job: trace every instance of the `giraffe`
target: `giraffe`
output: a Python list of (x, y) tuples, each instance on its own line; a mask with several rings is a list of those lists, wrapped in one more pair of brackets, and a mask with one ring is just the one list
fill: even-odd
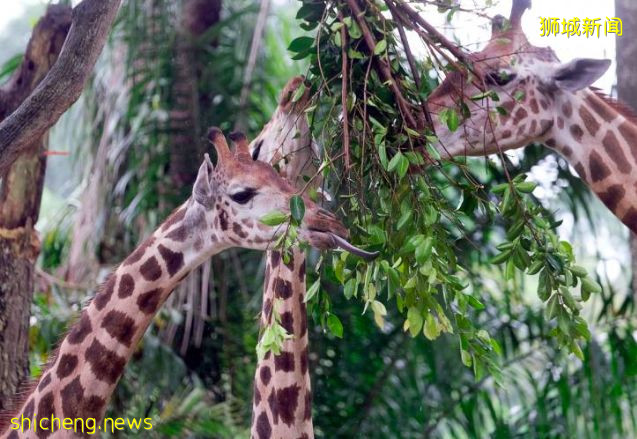
[[(444, 158), (468, 155), (485, 155), (522, 147), (533, 142), (541, 143), (558, 152), (567, 160), (607, 207), (633, 232), (637, 232), (637, 119), (629, 109), (590, 86), (610, 67), (610, 60), (576, 59), (562, 64), (550, 47), (537, 47), (530, 44), (521, 28), (521, 18), (528, 4), (522, 1), (514, 1), (508, 26), (497, 26), (495, 19), (491, 39), (482, 51), (468, 55), (473, 64), (473, 75), (461, 70), (451, 71), (428, 99), (428, 107), (435, 113), (447, 108), (459, 109), (462, 95), (469, 106), (470, 115), (461, 122), (459, 128), (453, 132), (435, 116), (434, 129), (439, 139), (436, 147)], [(500, 101), (494, 102), (489, 96), (473, 102), (469, 97), (487, 96), (484, 89), (497, 92)], [(494, 112), (496, 105), (504, 109), (505, 115)]]
[[(272, 318), (272, 305), (277, 298), (281, 301), (278, 310), (283, 325), (292, 338), (285, 341), (279, 356), (268, 355), (259, 361), (256, 368), (254, 382), (251, 439), (284, 438), (302, 438), (309, 439), (314, 437), (311, 410), (311, 382), (308, 367), (308, 349), (307, 314), (304, 300), (306, 288), (305, 279), (305, 253), (294, 246), (289, 262), (284, 264), (278, 251), (267, 251), (261, 318), (261, 325), (268, 325)], [(281, 94), (278, 106), (270, 121), (250, 145), (253, 159), (276, 164), (281, 175), (287, 178), (300, 190), (306, 185), (302, 176), (313, 177), (317, 170), (314, 164), (315, 154), (308, 124), (303, 113), (310, 92), (306, 90), (298, 101), (292, 102), (292, 95), (304, 81), (304, 77), (293, 77), (286, 85)], [(296, 402), (301, 395), (304, 400)]]
[[(98, 423), (104, 415), (106, 404), (137, 344), (150, 324), (154, 315), (176, 285), (193, 269), (209, 257), (226, 249), (237, 246), (265, 251), (272, 241), (284, 232), (284, 227), (267, 226), (258, 220), (273, 209), (289, 213), (289, 200), (297, 191), (268, 164), (251, 160), (246, 137), (236, 132), (230, 137), (236, 145), (235, 152), (231, 152), (221, 131), (213, 127), (207, 136), (217, 151), (217, 166), (213, 165), (207, 154), (199, 169), (190, 198), (183, 204), (112, 273), (62, 341), (56, 354), (39, 379), (19, 404), (17, 413), (0, 419), (0, 439), (34, 438), (68, 438), (88, 435), (61, 429), (59, 423), (49, 426), (51, 417), (91, 420)], [(305, 197), (306, 214), (299, 229), (301, 239), (320, 249), (334, 248), (347, 238), (347, 231), (339, 220)], [(19, 432), (8, 420), (21, 416), (28, 418), (37, 416), (38, 429)]]

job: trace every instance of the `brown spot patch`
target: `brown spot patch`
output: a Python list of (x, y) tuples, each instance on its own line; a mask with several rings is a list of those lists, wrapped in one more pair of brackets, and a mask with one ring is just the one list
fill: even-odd
[(269, 321), (271, 316), (272, 310), (272, 301), (269, 297), (264, 301), (263, 308), (263, 313), (266, 321)]
[(47, 372), (40, 381), (37, 388), (40, 392), (46, 388), (51, 382), (52, 378), (51, 377), (51, 372)]
[(96, 296), (94, 300), (95, 305), (98, 310), (102, 310), (110, 300), (112, 296), (114, 290), (116, 279), (115, 275), (112, 272), (101, 287), (99, 292)]
[(552, 127), (554, 123), (552, 120), (548, 119), (544, 119), (540, 121), (540, 126), (541, 134), (539, 135), (543, 135), (547, 133)]
[(589, 132), (593, 137), (597, 132), (601, 126), (600, 124), (593, 115), (586, 107), (582, 106), (579, 110), (579, 114), (582, 120), (583, 124)]
[(608, 122), (612, 121), (616, 116), (616, 114), (610, 106), (605, 103), (599, 98), (593, 95), (586, 96), (586, 101), (592, 110), (596, 113), (601, 117), (603, 121)]
[(519, 108), (515, 113), (514, 116), (513, 123), (517, 125), (520, 121), (524, 119), (528, 116), (528, 112), (523, 108)]
[(146, 314), (150, 314), (154, 313), (157, 309), (161, 296), (162, 288), (158, 288), (149, 291), (140, 295), (137, 300), (137, 304), (140, 310)]
[(530, 100), (530, 104), (531, 110), (533, 113), (539, 113), (539, 106), (537, 100), (534, 98)]
[(626, 174), (630, 172), (632, 168), (627, 159), (620, 145), (616, 136), (613, 131), (608, 131), (606, 135), (603, 140), (603, 144), (609, 156), (615, 163), (619, 171)]
[(128, 347), (131, 345), (136, 329), (135, 321), (133, 319), (122, 312), (116, 310), (112, 310), (107, 313), (102, 323), (101, 327), (107, 331), (109, 335)]
[(170, 239), (174, 241), (181, 242), (185, 241), (188, 235), (188, 232), (185, 226), (181, 225), (180, 226), (176, 228), (167, 234), (166, 236)]
[(259, 371), (260, 378), (263, 384), (266, 386), (268, 385), (272, 376), (271, 372), (270, 367), (266, 366), (262, 366)]
[(300, 313), (300, 328), (299, 337), (302, 337), (306, 334), (307, 330), (307, 315), (305, 303), (303, 301), (303, 295), (299, 295), (299, 300), (300, 304), (299, 304), (301, 312)]
[(273, 285), (275, 293), (277, 298), (286, 299), (290, 298), (293, 292), (292, 290), (292, 286), (290, 282), (279, 277), (274, 280), (274, 285)]
[(253, 404), (255, 407), (259, 405), (261, 401), (261, 395), (258, 389), (256, 382), (255, 381), (253, 388)]
[(544, 142), (547, 146), (551, 148), (555, 148), (556, 147), (556, 143), (555, 139), (551, 138), (549, 138)]
[(589, 163), (589, 167), (591, 174), (591, 178), (593, 182), (598, 182), (603, 180), (607, 177), (611, 175), (611, 171), (607, 165), (604, 162), (601, 156), (595, 151), (593, 151), (590, 156)]
[(305, 405), (304, 414), (304, 419), (309, 421), (312, 417), (312, 395), (310, 391), (307, 391), (305, 395), (304, 401)]
[(564, 119), (562, 117), (558, 117), (557, 120), (557, 124), (559, 129), (563, 129), (565, 124)]
[(304, 375), (307, 373), (308, 367), (308, 350), (307, 345), (303, 350), (300, 355), (300, 369), (302, 374)]
[(41, 398), (38, 404), (36, 415), (36, 421), (38, 424), (37, 436), (41, 439), (49, 437), (56, 429), (58, 426), (56, 422), (52, 426), (50, 425), (52, 414), (53, 416), (55, 410), (54, 403), (54, 397), (52, 392), (49, 392)]
[(84, 389), (81, 384), (78, 376), (61, 390), (62, 410), (65, 417), (74, 419), (78, 418), (83, 419), (87, 419), (92, 418), (99, 422), (101, 418), (105, 403), (104, 399), (94, 395), (87, 398), (84, 395)]
[(633, 232), (637, 233), (637, 209), (631, 207), (622, 218), (622, 222), (628, 226)]
[(543, 99), (540, 99), (540, 103), (541, 107), (545, 110), (548, 109), (549, 106), (547, 101)]
[(69, 333), (67, 337), (67, 341), (71, 344), (78, 344), (84, 341), (87, 335), (91, 332), (92, 328), (87, 312), (83, 311), (79, 320), (72, 328)]
[(33, 416), (34, 411), (35, 407), (34, 399), (32, 397), (25, 406), (23, 413), (25, 418), (32, 418)]
[(637, 162), (637, 130), (634, 126), (627, 122), (623, 122), (619, 127), (619, 133), (625, 140), (628, 145), (635, 162)]
[(275, 371), (292, 372), (295, 370), (295, 366), (294, 353), (290, 352), (282, 351), (279, 355), (275, 355), (274, 358)]
[(582, 129), (578, 124), (573, 124), (575, 125), (571, 125), (569, 130), (574, 139), (579, 143), (582, 139), (584, 133)]
[(130, 296), (133, 292), (135, 287), (135, 283), (133, 277), (129, 274), (123, 274), (120, 279), (119, 283), (118, 292), (118, 296), (121, 298), (125, 298)]
[(613, 185), (609, 187), (603, 192), (598, 193), (599, 197), (606, 206), (613, 212), (618, 206), (625, 194), (625, 189), (620, 185)]
[(262, 412), (257, 418), (256, 425), (256, 430), (258, 435), (258, 439), (271, 439), (272, 428), (269, 421), (266, 413)]
[(248, 235), (243, 229), (239, 223), (233, 222), (232, 228), (234, 233), (240, 237), (245, 239)]
[(170, 276), (174, 276), (184, 265), (184, 258), (183, 253), (179, 252), (175, 252), (164, 246), (160, 244), (158, 247), (159, 252), (163, 259), (165, 263)]
[(502, 134), (502, 139), (507, 139), (511, 137), (512, 135), (512, 134), (511, 130), (505, 130)]
[(78, 364), (78, 359), (76, 355), (65, 354), (60, 357), (56, 371), (58, 378), (61, 379), (65, 378), (71, 374), (76, 368)]
[(297, 383), (289, 386), (276, 390), (276, 400), (277, 412), (282, 422), (289, 426), (291, 426), (294, 421), (295, 416), (294, 415), (298, 404), (300, 389)]
[(151, 256), (150, 258), (143, 263), (140, 267), (140, 272), (145, 279), (149, 281), (155, 281), (159, 279), (162, 274), (162, 270), (155, 256)]
[(304, 282), (305, 281), (306, 267), (306, 263), (305, 259), (303, 259), (299, 269), (298, 277), (300, 282)]
[(95, 339), (84, 355), (86, 360), (90, 365), (92, 371), (99, 380), (112, 384), (116, 383), (123, 371), (126, 363), (126, 359), (109, 350), (96, 339)]
[(270, 259), (273, 270), (274, 269), (279, 265), (281, 258), (281, 253), (278, 251), (272, 251), (271, 254)]
[(186, 212), (186, 208), (178, 208), (172, 212), (163, 224), (161, 228), (162, 231), (165, 231), (175, 224), (182, 221), (184, 219)]
[(574, 167), (581, 179), (586, 179), (586, 172), (584, 167), (581, 162), (579, 162), (575, 164)]
[(287, 311), (281, 314), (281, 324), (286, 330), (289, 334), (293, 334), (294, 330), (294, 319), (293, 315), (291, 311)]
[(147, 250), (155, 241), (155, 237), (151, 236), (150, 237), (137, 247), (137, 248), (123, 263), (123, 265), (130, 265), (135, 263), (139, 261), (143, 257)]
[(220, 210), (219, 215), (220, 226), (223, 231), (227, 230), (228, 228), (228, 215), (226, 211), (224, 210)]
[(536, 131), (537, 127), (537, 122), (536, 120), (532, 120), (531, 124), (529, 128), (530, 134), (532, 134)]
[(562, 105), (562, 110), (563, 114), (567, 117), (571, 117), (573, 113), (573, 109), (571, 103), (569, 102), (567, 102)]
[(563, 154), (567, 157), (571, 157), (573, 152), (573, 151), (569, 146), (565, 145), (562, 149)]

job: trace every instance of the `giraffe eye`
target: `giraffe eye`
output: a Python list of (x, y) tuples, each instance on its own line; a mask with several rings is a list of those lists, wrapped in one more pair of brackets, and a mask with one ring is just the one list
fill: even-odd
[(485, 82), (489, 85), (495, 86), (493, 85), (503, 86), (509, 83), (516, 78), (516, 74), (505, 71), (501, 71), (497, 72), (491, 72), (485, 75)]
[(245, 189), (240, 191), (236, 193), (230, 195), (230, 197), (233, 201), (243, 205), (250, 201), (257, 193), (256, 189), (251, 188), (247, 188)]

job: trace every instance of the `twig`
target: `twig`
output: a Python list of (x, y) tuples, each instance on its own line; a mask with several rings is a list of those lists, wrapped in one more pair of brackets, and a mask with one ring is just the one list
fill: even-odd
[(455, 44), (450, 41), (433, 26), (425, 20), (414, 10), (400, 0), (388, 0), (389, 2), (393, 1), (398, 9), (404, 12), (415, 22), (431, 35), (438, 43), (444, 47), (457, 59), (466, 65), (470, 65), (471, 61), (467, 54), (466, 54)]
[[(411, 51), (409, 43), (401, 20), (397, 18), (397, 13), (395, 5), (393, 4), (391, 0), (386, 0), (385, 3), (390, 10), (394, 18), (401, 39), (414, 81), (420, 92), (421, 86), (420, 76), (418, 72), (413, 54)], [(430, 112), (429, 112), (426, 101), (420, 99), (422, 110), (429, 129), (433, 130), (433, 123)]]
[(347, 32), (342, 12), (339, 9), (338, 14), (340, 20), (343, 25), (340, 30), (341, 34), (341, 45), (342, 67), (342, 77), (341, 98), (342, 106), (343, 128), (343, 144), (345, 168), (348, 171), (350, 167), (350, 150), (349, 152), (350, 142), (349, 127), (347, 101), (348, 71), (347, 44)]
[(58, 59), (45, 78), (28, 98), (9, 116), (0, 123), (0, 175), (4, 175), (23, 149), (27, 148), (34, 139), (40, 138), (79, 97), (99, 55), (104, 45), (121, 0), (84, 0), (73, 9), (72, 24)]
[[(384, 58), (378, 57), (377, 65), (379, 66), (380, 73), (384, 81), (388, 82), (389, 86), (393, 93), (403, 116), (407, 121), (409, 126), (413, 129), (418, 129), (418, 124), (414, 118), (409, 104), (403, 96), (392, 75), (390, 67)], [(367, 46), (372, 55), (377, 44), (365, 20), (364, 16), (356, 0), (347, 0), (347, 3), (354, 14), (356, 20), (363, 34)]]

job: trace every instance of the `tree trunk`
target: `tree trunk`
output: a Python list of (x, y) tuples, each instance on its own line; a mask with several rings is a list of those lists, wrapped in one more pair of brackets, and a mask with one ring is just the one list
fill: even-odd
[[(621, 19), (623, 23), (623, 35), (616, 38), (617, 85), (618, 98), (630, 106), (637, 111), (637, 75), (634, 74), (637, 67), (637, 2), (634, 0), (615, 0), (615, 7), (616, 11), (615, 15)], [(631, 232), (630, 243), (632, 259), (632, 287), (633, 295), (637, 295), (637, 235)]]
[[(33, 227), (37, 222), (46, 166), (45, 143), (46, 135), (30, 141), (0, 181), (0, 410), (7, 409), (19, 383), (28, 375), (28, 330), (33, 287), (34, 264), (39, 252), (39, 241)], [(22, 64), (9, 81), (0, 91), (0, 120), (4, 120), (25, 100), (45, 76), (56, 60), (68, 33), (72, 18), (71, 7), (51, 5), (46, 14), (35, 27)]]
[(200, 139), (199, 98), (198, 88), (199, 66), (208, 59), (205, 54), (200, 53), (196, 44), (196, 39), (206, 32), (219, 21), (221, 9), (222, 0), (187, 0), (183, 6), (179, 33), (181, 34), (176, 43), (175, 50), (174, 78), (172, 93), (173, 104), (170, 113), (170, 126), (172, 134), (171, 145), (170, 174), (176, 188), (189, 188), (194, 181), (197, 173), (197, 167), (192, 163), (199, 163), (203, 154), (202, 143)]

